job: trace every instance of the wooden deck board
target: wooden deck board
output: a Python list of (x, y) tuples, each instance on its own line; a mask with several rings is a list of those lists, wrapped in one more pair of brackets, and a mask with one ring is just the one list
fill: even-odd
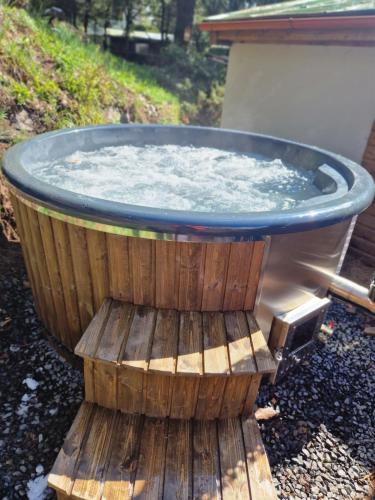
[(75, 477), (71, 495), (75, 498), (83, 498), (88, 500), (101, 497), (103, 481), (103, 476), (106, 469), (112, 433), (116, 417), (116, 413), (104, 408), (96, 407), (91, 426), (87, 432), (87, 437), (81, 449), (75, 470)]
[(255, 362), (250, 339), (248, 325), (246, 319), (245, 313), (238, 311), (236, 312), (225, 313), (225, 321), (227, 333), (228, 350), (230, 359), (230, 365), (232, 373), (256, 373), (257, 369)]
[(276, 364), (270, 351), (267, 345), (265, 338), (256, 321), (254, 317), (251, 313), (247, 312), (246, 314), (250, 332), (250, 337), (258, 372), (261, 373), (268, 373), (276, 371)]
[(192, 425), (190, 420), (170, 420), (169, 423), (165, 470), (164, 479), (163, 500), (188, 499), (192, 499), (192, 494), (193, 475), (191, 451)]
[(81, 447), (88, 429), (95, 406), (89, 403), (83, 402), (66, 437), (63, 445), (58, 455), (48, 478), (49, 485), (60, 492), (70, 495), (74, 482), (74, 474)]
[(216, 426), (209, 422), (199, 420), (194, 422), (193, 441), (193, 485), (194, 489), (193, 494), (193, 499), (221, 499), (220, 471), (217, 436)]
[(135, 306), (131, 304), (110, 299), (105, 299), (97, 314), (93, 318), (77, 346), (74, 352), (79, 356), (117, 364), (161, 375), (165, 374), (182, 376), (222, 376), (251, 374), (272, 372), (277, 368), (264, 338), (251, 312), (236, 311), (232, 312), (181, 312), (171, 309), (159, 309), (143, 306)]
[(202, 353), (203, 349), (202, 332), (202, 314), (195, 312), (183, 312), (180, 316), (179, 340), (178, 345), (177, 374), (203, 375), (203, 357)]
[(104, 410), (96, 405), (83, 403), (49, 476), (49, 485), (65, 498), (108, 500), (115, 500), (135, 498), (188, 500), (192, 499), (219, 500), (231, 499), (272, 500), (277, 499), (268, 461), (255, 418), (239, 418), (211, 421), (160, 419), (122, 414), (117, 411)]
[(142, 424), (142, 417), (133, 415), (120, 415), (118, 419), (116, 427), (113, 434), (112, 444), (109, 461), (104, 480), (104, 485), (102, 498), (109, 500), (130, 500), (132, 496), (138, 457)]
[(156, 316), (156, 310), (152, 308), (144, 306), (139, 306), (135, 309), (133, 321), (131, 325), (122, 360), (122, 364), (131, 367), (146, 370), (148, 366), (151, 346), (155, 326)]
[(101, 336), (107, 322), (108, 316), (112, 307), (113, 302), (109, 299), (103, 300), (103, 302), (97, 313), (93, 318), (87, 328), (83, 336), (82, 336), (75, 349), (75, 354), (85, 358), (94, 358), (100, 341)]
[(163, 482), (165, 461), (166, 431), (167, 420), (159, 419), (146, 419), (144, 425), (141, 440), (141, 445), (137, 468), (133, 494), (133, 498), (154, 500), (161, 499), (163, 495)]
[(235, 499), (240, 500), (251, 500), (248, 481), (246, 466), (245, 452), (244, 448), (240, 422), (239, 419), (228, 419), (218, 421), (218, 429), (220, 456), (221, 475), (223, 500)]
[(263, 444), (258, 426), (254, 418), (242, 418), (242, 425), (245, 450), (250, 489), (252, 499), (267, 500), (275, 500), (277, 497), (273, 483), (267, 455)]

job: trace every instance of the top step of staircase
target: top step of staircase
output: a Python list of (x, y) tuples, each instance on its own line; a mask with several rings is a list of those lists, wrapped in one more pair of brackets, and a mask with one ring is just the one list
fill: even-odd
[(106, 299), (93, 319), (75, 349), (77, 356), (151, 373), (191, 376), (222, 376), (269, 373), (274, 371), (276, 366), (263, 335), (250, 311), (224, 312), (181, 312), (171, 309), (159, 309), (122, 302), (111, 299)]

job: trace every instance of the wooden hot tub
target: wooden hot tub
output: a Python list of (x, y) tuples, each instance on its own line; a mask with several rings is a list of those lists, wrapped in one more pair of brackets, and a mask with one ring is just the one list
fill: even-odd
[[(315, 295), (321, 297), (326, 294), (330, 274), (335, 270), (343, 250), (351, 218), (369, 205), (374, 195), (373, 183), (366, 171), (348, 160), (317, 149), (273, 138), (237, 132), (194, 127), (106, 126), (62, 131), (43, 135), (11, 148), (5, 158), (4, 173), (9, 183), (27, 269), (38, 313), (47, 330), (65, 346), (85, 359), (86, 399), (114, 409), (160, 417), (203, 418), (229, 417), (251, 412), (262, 373), (274, 372), (275, 364), (267, 346), (268, 333), (275, 313), (290, 310)], [(279, 158), (296, 168), (313, 174), (316, 197), (303, 199), (297, 207), (285, 210), (251, 211), (252, 201), (248, 200), (249, 210), (236, 212), (203, 212), (132, 205), (82, 194), (42, 181), (33, 175), (33, 165), (41, 161), (48, 162), (74, 151), (95, 151), (99, 148), (124, 144), (208, 147), (271, 159)]]

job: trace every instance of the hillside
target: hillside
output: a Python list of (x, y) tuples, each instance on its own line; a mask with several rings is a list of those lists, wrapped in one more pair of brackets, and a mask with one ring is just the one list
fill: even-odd
[[(32, 135), (59, 128), (80, 125), (121, 122), (162, 123), (178, 123), (180, 119), (180, 105), (178, 97), (163, 88), (156, 82), (152, 69), (127, 62), (102, 51), (95, 45), (83, 43), (78, 33), (74, 32), (70, 26), (62, 24), (54, 28), (48, 27), (45, 21), (33, 18), (23, 10), (0, 5), (0, 154), (11, 145)], [(12, 232), (13, 223), (6, 191), (0, 181), (0, 220), (8, 237), (16, 237)]]

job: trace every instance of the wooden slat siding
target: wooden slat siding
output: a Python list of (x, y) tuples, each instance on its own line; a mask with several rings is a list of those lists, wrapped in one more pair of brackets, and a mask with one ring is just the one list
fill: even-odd
[(23, 244), (27, 249), (27, 253), (32, 271), (31, 275), (33, 278), (36, 296), (38, 297), (37, 302), (39, 309), (40, 317), (47, 328), (49, 327), (47, 315), (47, 308), (45, 296), (43, 291), (41, 278), (37, 264), (37, 256), (35, 252), (32, 237), (32, 233), (28, 218), (27, 207), (20, 202), (19, 207), (20, 208), (19, 212), (21, 224), (23, 228), (24, 234)]
[(223, 306), (223, 310), (243, 310), (247, 289), (248, 279), (254, 244), (252, 243), (232, 243), (230, 246), (230, 251), (226, 285)]
[(254, 243), (254, 245), (251, 263), (249, 273), (246, 296), (245, 298), (244, 309), (252, 311), (255, 305), (257, 290), (261, 272), (263, 257), (265, 246), (264, 242), (259, 241)]
[[(165, 296), (173, 309), (184, 311), (197, 311), (239, 307), (234, 299), (243, 285), (235, 281), (247, 273), (248, 261), (242, 260), (238, 265), (246, 271), (235, 268), (235, 257), (230, 258), (230, 248), (242, 248), (233, 245), (242, 245), (245, 254), (253, 247), (252, 243), (214, 245), (216, 244), (154, 241), (108, 234), (78, 227), (50, 217), (50, 223), (53, 233), (57, 267), (54, 271), (54, 276), (60, 275), (66, 326), (63, 337), (55, 321), (60, 315), (55, 313), (55, 304), (59, 286), (45, 289), (45, 275), (50, 276), (45, 258), (42, 266), (37, 261), (38, 252), (34, 251), (35, 237), (29, 227), (28, 212), (29, 208), (18, 199), (15, 204), (17, 210), (25, 260), (39, 316), (52, 335), (56, 336), (69, 349), (73, 350), (103, 297), (107, 295), (120, 300), (155, 307), (156, 303), (166, 306)], [(156, 267), (163, 278), (156, 291)], [(252, 280), (247, 285), (247, 296), (251, 287), (257, 286)], [(211, 258), (216, 245), (217, 251), (216, 260)], [(52, 263), (53, 253), (48, 257)], [(167, 251), (167, 255), (163, 256), (163, 249)], [(44, 214), (42, 220), (48, 220)], [(210, 248), (208, 257), (206, 248)], [(250, 270), (249, 278), (253, 278)], [(50, 302), (54, 304), (51, 309)]]
[(360, 219), (360, 225), (361, 227), (365, 227), (371, 229), (374, 227), (375, 227), (375, 214), (373, 214), (368, 210), (361, 214), (359, 221)]
[(27, 244), (27, 240), (23, 223), (22, 211), (23, 209), (22, 205), (19, 204), (17, 197), (10, 193), (11, 202), (13, 207), (16, 219), (17, 229), (20, 237), (21, 243), (22, 252), (25, 264), (33, 295), (34, 302), (37, 314), (42, 318), (42, 309), (40, 305), (39, 298), (37, 291), (36, 279), (34, 273), (33, 266), (32, 268), (29, 252), (29, 247)]
[(371, 241), (370, 242), (368, 238), (363, 238), (357, 234), (352, 236), (352, 243), (353, 247), (357, 248), (360, 250), (365, 254), (371, 257), (371, 261), (373, 257), (374, 259), (375, 253), (375, 243)]
[(160, 309), (157, 314), (155, 329), (153, 336), (151, 352), (148, 367), (149, 372), (157, 372), (171, 375), (175, 373), (176, 369), (178, 335), (179, 319), (178, 312), (174, 310), (164, 310)]
[(220, 452), (220, 460), (222, 487), (222, 492), (223, 500), (232, 499), (251, 500), (250, 496), (246, 466), (246, 460), (240, 423), (238, 419), (218, 420), (218, 437)]
[(276, 492), (273, 483), (269, 463), (256, 420), (253, 418), (243, 418), (241, 423), (243, 432), (247, 467), (249, 479), (251, 498), (258, 500), (277, 500)]
[(203, 352), (204, 374), (207, 375), (225, 375), (230, 373), (230, 367), (228, 355), (226, 335), (225, 322), (223, 313), (204, 312), (202, 315), (203, 337)]
[(83, 498), (87, 499), (100, 498), (103, 487), (103, 478), (106, 468), (113, 429), (115, 425), (116, 413), (102, 408), (96, 407), (91, 426), (88, 432), (88, 435), (83, 444), (79, 458), (76, 466), (74, 483), (71, 494), (73, 498)]
[(76, 347), (74, 351), (76, 355), (86, 358), (94, 359), (105, 327), (112, 309), (113, 301), (110, 299), (105, 299), (103, 303), (91, 321)]
[[(173, 391), (171, 398), (170, 417), (178, 419), (187, 419), (194, 418), (196, 414), (196, 409), (197, 405), (200, 380), (198, 377), (194, 377), (176, 376), (173, 381)], [(202, 402), (201, 411), (204, 406)]]
[(133, 300), (134, 304), (151, 306), (154, 305), (155, 295), (155, 241), (137, 238), (129, 238), (128, 242), (129, 246), (130, 260), (130, 265), (132, 270), (133, 292)]
[(135, 309), (133, 305), (126, 303), (122, 303), (118, 301), (112, 301), (112, 305), (105, 325), (95, 354), (95, 358), (102, 362), (115, 363), (119, 362), (122, 353), (122, 349), (126, 344)]
[(85, 400), (89, 402), (95, 402), (95, 394), (94, 371), (94, 362), (87, 358), (84, 358), (84, 384), (85, 396)]
[(195, 412), (195, 418), (205, 420), (211, 420), (217, 418), (220, 414), (227, 379), (223, 377), (211, 376), (213, 377), (201, 378), (200, 380), (197, 404)]
[(134, 415), (121, 415), (117, 422), (116, 428), (113, 433), (114, 438), (111, 444), (110, 457), (104, 481), (104, 486), (102, 496), (102, 500), (130, 500), (132, 496), (141, 439), (142, 425), (142, 418)]
[(146, 399), (145, 403), (146, 407), (145, 413), (150, 416), (166, 417), (170, 414), (171, 400), (173, 388), (173, 376), (176, 370), (177, 347), (178, 337), (178, 313), (174, 310), (159, 310), (157, 316), (150, 357), (148, 368), (149, 373), (146, 382)]
[(86, 237), (86, 233), (84, 229), (80, 227), (72, 225), (68, 225), (68, 229), (71, 252), (72, 257), (73, 269), (77, 292), (79, 313), (80, 317), (81, 327), (84, 330), (90, 322), (94, 314), (94, 307), (92, 289), (90, 268), (89, 264)]
[(350, 251), (353, 255), (359, 258), (368, 265), (373, 265), (372, 262), (369, 261), (369, 256), (367, 253), (360, 249), (354, 246), (353, 242), (351, 242)]
[(108, 363), (101, 363), (96, 361), (94, 364), (94, 386), (95, 402), (101, 406), (112, 409), (117, 409), (117, 403), (118, 399), (117, 390), (117, 378), (118, 372), (116, 366)]
[(206, 247), (206, 252), (204, 276), (202, 304), (202, 311), (219, 311), (223, 309), (223, 302), (226, 282), (230, 245), (220, 244), (208, 243)]
[(367, 214), (372, 215), (370, 216), (375, 216), (375, 203), (373, 202), (364, 213)]
[(57, 336), (61, 341), (61, 337), (58, 331), (56, 317), (56, 313), (52, 296), (51, 285), (48, 273), (41, 236), (37, 212), (28, 207), (25, 207), (29, 226), (29, 230), (31, 234), (32, 250), (35, 257), (35, 262), (40, 280), (40, 285), (39, 289), (44, 297), (44, 303), (46, 307), (45, 313), (44, 315), (46, 319), (48, 328), (51, 332), (56, 332)]
[(40, 231), (47, 269), (51, 286), (51, 292), (56, 314), (56, 323), (59, 333), (61, 341), (66, 345), (70, 345), (70, 340), (68, 332), (68, 327), (66, 315), (66, 311), (63, 292), (60, 276), (54, 239), (50, 218), (42, 214), (37, 213)]
[(57, 219), (51, 218), (58, 263), (63, 290), (67, 322), (69, 326), (69, 332), (70, 342), (68, 346), (73, 350), (81, 336), (81, 327), (79, 313), (77, 292), (73, 269), (72, 259), (69, 240), (67, 225)]
[(70, 495), (73, 487), (75, 477), (74, 474), (77, 462), (80, 452), (89, 424), (92, 420), (94, 406), (88, 403), (83, 402), (66, 437), (63, 445), (56, 459), (48, 478), (48, 482), (49, 486), (60, 492)]
[[(351, 242), (351, 249), (365, 262), (375, 268), (375, 202), (362, 214), (358, 218), (353, 234)], [(375, 121), (374, 121), (362, 159), (362, 164), (375, 180)]]
[(260, 385), (262, 380), (262, 374), (254, 374), (251, 378), (247, 395), (243, 410), (243, 415), (252, 415), (254, 411), (254, 407), (255, 403), (259, 390)]
[(178, 263), (176, 254), (177, 248), (176, 244), (172, 241), (157, 241), (155, 245), (155, 280), (156, 284), (155, 297), (155, 306), (159, 308), (176, 308), (177, 304), (179, 279)]
[(124, 412), (131, 414), (143, 414), (145, 409), (145, 401), (144, 392), (146, 389), (145, 379), (146, 375), (138, 370), (128, 369), (118, 369), (117, 376), (117, 408)]
[(264, 337), (263, 333), (260, 329), (253, 315), (249, 312), (247, 312), (246, 315), (248, 325), (250, 333), (250, 337), (256, 363), (258, 373), (270, 373), (276, 371), (276, 364), (268, 347)]
[(173, 419), (169, 421), (168, 432), (168, 440), (167, 445), (165, 466), (163, 500), (192, 499), (193, 472), (192, 467), (192, 422), (188, 420), (175, 420)]
[(156, 310), (152, 308), (143, 306), (137, 306), (134, 313), (133, 321), (131, 325), (127, 341), (124, 350), (121, 362), (122, 365), (146, 371), (148, 367), (149, 360), (156, 319)]
[(145, 499), (154, 500), (161, 499), (163, 494), (163, 480), (165, 463), (166, 429), (167, 420), (146, 419), (143, 429), (141, 441), (141, 445), (135, 481), (134, 485), (133, 498), (137, 498), (137, 500)]
[(232, 418), (242, 414), (245, 402), (247, 397), (249, 385), (251, 378), (249, 375), (237, 375), (237, 376), (228, 378), (225, 387), (220, 414), (220, 418)]
[(202, 315), (197, 312), (181, 312), (178, 337), (178, 353), (176, 373), (180, 375), (185, 374), (194, 375), (198, 376), (203, 374), (203, 346), (202, 323)]
[(62, 493), (57, 492), (56, 494), (57, 500), (67, 500), (69, 497), (66, 495)]
[(86, 229), (87, 246), (92, 284), (92, 288), (95, 311), (99, 309), (104, 299), (109, 296), (109, 278), (108, 265), (106, 241), (106, 237), (105, 233), (93, 230)]
[[(364, 223), (362, 219), (361, 221), (362, 222), (357, 224), (355, 229), (356, 235), (353, 237), (367, 240), (368, 242), (373, 243), (375, 244), (375, 230), (365, 222)], [(375, 226), (375, 218), (373, 218), (374, 222), (374, 228)]]
[(218, 443), (217, 438), (216, 423), (206, 422), (199, 420), (193, 422), (194, 427), (193, 432), (193, 499), (211, 500), (212, 499), (221, 500), (220, 473), (220, 468), (218, 450)]
[(235, 312), (228, 312), (223, 316), (225, 317), (226, 333), (227, 338), (231, 372), (234, 374), (248, 373), (256, 373), (257, 369), (255, 362), (250, 339), (248, 325), (245, 314), (244, 312), (237, 311)]
[(178, 310), (196, 311), (201, 310), (202, 302), (203, 286), (206, 248), (206, 244), (194, 243), (178, 243), (177, 259), (179, 257), (179, 281), (178, 304)]
[(129, 254), (129, 238), (122, 236), (111, 234), (106, 235), (108, 258), (109, 279), (110, 289), (110, 294), (113, 298), (129, 302), (133, 302), (133, 285)]
[(145, 375), (145, 387), (143, 390), (143, 402), (144, 412), (147, 416), (154, 417), (160, 417), (162, 418), (170, 416), (171, 408), (171, 400), (173, 391), (174, 381), (172, 377), (164, 375), (157, 375), (153, 373)]

